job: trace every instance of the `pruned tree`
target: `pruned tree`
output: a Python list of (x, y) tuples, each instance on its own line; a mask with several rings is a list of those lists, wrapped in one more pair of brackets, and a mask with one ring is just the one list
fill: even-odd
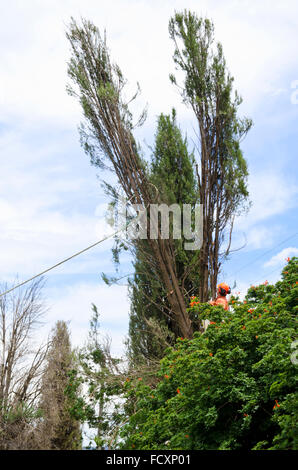
[[(84, 20), (80, 26), (72, 19), (67, 35), (71, 46), (72, 54), (68, 67), (68, 73), (76, 88), (68, 87), (70, 95), (77, 97), (82, 107), (85, 120), (80, 129), (81, 142), (86, 152), (90, 155), (92, 164), (100, 168), (105, 168), (105, 159), (109, 162), (127, 199), (132, 203), (147, 208), (150, 204), (159, 202), (155, 190), (150, 183), (145, 164), (140, 155), (139, 149), (133, 136), (133, 129), (144, 120), (144, 113), (135, 125), (127, 102), (123, 97), (123, 89), (126, 82), (118, 66), (112, 65), (105, 38), (101, 38), (99, 31), (92, 23)], [(150, 237), (150, 226), (157, 221), (148, 217), (147, 232), (148, 245), (150, 249), (150, 256), (148, 260), (156, 276), (162, 283), (168, 300), (173, 321), (183, 337), (192, 337), (193, 328), (187, 312), (183, 293), (175, 264), (174, 247), (171, 239), (163, 239), (158, 228), (156, 240)]]
[[(16, 290), (0, 298), (0, 340), (1, 344), (0, 355), (0, 449), (25, 449), (34, 447), (34, 423), (38, 413), (37, 401), (40, 394), (40, 386), (45, 356), (48, 348), (48, 344), (35, 348), (32, 339), (34, 329), (39, 325), (41, 318), (46, 311), (42, 297), (43, 279), (39, 279), (30, 284), (28, 288)], [(0, 290), (6, 291), (6, 285)]]
[[(237, 92), (233, 93), (233, 78), (227, 70), (221, 43), (214, 44), (214, 25), (208, 18), (198, 18), (196, 14), (186, 11), (174, 14), (169, 23), (169, 34), (175, 45), (173, 60), (177, 69), (184, 73), (184, 84), (179, 86), (174, 75), (170, 76), (171, 81), (178, 86), (185, 104), (193, 110), (198, 126), (198, 149), (201, 163), (196, 166), (200, 197), (200, 202), (203, 206), (203, 244), (199, 252), (200, 266), (200, 301), (207, 301), (211, 294), (214, 298), (216, 291), (217, 278), (223, 258), (229, 255), (231, 248), (231, 238), (235, 216), (245, 209), (248, 196), (247, 183), (248, 169), (239, 144), (253, 124), (250, 119), (237, 117), (238, 109), (242, 101)], [(223, 248), (225, 238), (227, 243)]]

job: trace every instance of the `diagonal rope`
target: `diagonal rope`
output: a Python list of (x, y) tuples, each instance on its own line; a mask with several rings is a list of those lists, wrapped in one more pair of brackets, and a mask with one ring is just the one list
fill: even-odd
[[(61, 265), (76, 257), (98, 245), (107, 240), (115, 236), (122, 231), (126, 229), (131, 222), (129, 219), (122, 227), (111, 234), (107, 236), (78, 252), (66, 258), (52, 266), (22, 282), (0, 294), (0, 298), (7, 294), (41, 276)], [(156, 186), (152, 182), (147, 184), (154, 186), (155, 190), (157, 195), (159, 191)], [(129, 203), (135, 195), (134, 193), (128, 200)], [(144, 208), (147, 209), (150, 203)]]
[(286, 242), (293, 238), (295, 238), (298, 234), (298, 232), (297, 232), (279, 243), (269, 250), (265, 252), (261, 255), (257, 257), (256, 258), (245, 265), (243, 266), (233, 274), (235, 276), (240, 272), (247, 268), (249, 266), (265, 256), (269, 253), (273, 251), (278, 247), (282, 245)]
[(24, 285), (41, 276), (45, 274), (59, 266), (80, 255), (112, 237), (116, 235), (124, 229), (125, 229), (128, 224), (129, 223), (126, 224), (115, 232), (109, 235), (78, 252), (61, 261), (50, 267), (41, 272), (22, 282), (13, 287), (6, 291), (0, 294), (0, 298), (1, 297)]

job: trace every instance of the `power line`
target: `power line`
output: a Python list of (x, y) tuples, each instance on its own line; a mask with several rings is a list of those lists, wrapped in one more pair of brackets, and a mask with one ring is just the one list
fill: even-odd
[[(61, 265), (78, 256), (96, 246), (121, 232), (122, 230), (126, 229), (131, 222), (131, 220), (125, 223), (122, 227), (113, 233), (109, 235), (89, 246), (80, 251), (61, 261), (43, 271), (24, 281), (15, 286), (0, 294), (0, 298), (5, 295), (22, 286), (43, 275)], [(156, 196), (159, 192), (156, 186), (152, 183), (147, 183), (154, 187), (156, 191)], [(135, 192), (128, 200), (126, 203), (130, 202), (135, 195)], [(147, 209), (149, 204), (144, 208)]]
[(110, 238), (114, 236), (125, 228), (126, 228), (127, 224), (124, 224), (126, 225), (115, 232), (107, 236), (91, 245), (63, 260), (48, 268), (43, 271), (24, 281), (4, 292), (0, 294), (0, 298), (1, 297), (24, 285), (33, 280), (43, 275), (57, 267), (78, 256), (96, 246)]
[[(279, 267), (277, 268), (276, 268), (272, 271), (271, 272), (266, 274), (266, 277), (272, 276), (270, 275), (276, 272), (279, 271), (280, 271), (281, 268)], [(261, 278), (255, 282), (256, 284), (262, 280), (265, 276), (263, 276), (261, 280)]]
[(298, 232), (297, 232), (276, 245), (272, 248), (256, 258), (254, 260), (240, 268), (239, 270), (234, 273), (234, 275), (236, 275), (243, 270), (260, 259), (265, 256), (269, 253), (273, 251), (279, 246), (280, 246), (289, 240), (297, 236), (298, 234)]
[[(5, 295), (22, 286), (43, 275), (74, 258), (89, 250), (112, 237), (116, 235), (128, 226), (131, 221), (127, 221), (125, 225), (113, 233), (109, 235), (78, 252), (48, 268), (43, 271), (20, 283), (4, 292), (0, 294), (0, 298)], [(283, 244), (287, 241), (297, 236), (298, 232), (297, 232), (276, 245), (272, 248), (253, 260), (249, 263), (239, 269), (234, 275), (238, 274), (240, 272), (244, 269), (257, 261), (263, 257), (267, 254), (273, 251), (274, 249)], [(121, 277), (117, 281), (132, 274), (130, 273)], [(155, 188), (158, 192), (157, 188), (152, 184)], [(274, 272), (278, 269), (276, 269), (272, 272)]]

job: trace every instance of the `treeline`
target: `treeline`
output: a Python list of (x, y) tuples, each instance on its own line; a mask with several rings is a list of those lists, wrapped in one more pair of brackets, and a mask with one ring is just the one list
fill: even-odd
[(296, 450), (298, 446), (297, 411), (297, 326), (298, 258), (291, 258), (282, 271), (282, 279), (274, 285), (265, 282), (258, 286), (251, 286), (244, 300), (232, 296), (232, 312), (200, 302), (197, 297), (192, 298), (187, 311), (196, 318), (209, 319), (210, 324), (204, 333), (197, 331), (191, 339), (181, 337), (165, 350), (161, 361), (131, 362), (125, 358), (112, 357), (109, 338), (101, 336), (98, 310), (94, 304), (86, 346), (72, 350), (67, 325), (62, 321), (57, 322), (46, 345), (34, 351), (31, 336), (44, 308), (40, 302), (41, 284), (37, 282), (21, 293), (5, 296), (0, 303), (1, 315), (1, 367), (0, 450), (30, 449), (75, 450), (88, 447), (92, 449), (205, 450)]
[[(180, 336), (192, 338), (194, 332), (200, 329), (200, 323), (190, 317), (187, 307), (190, 296), (197, 295), (202, 303), (216, 295), (217, 279), (221, 265), (231, 252), (234, 217), (248, 208), (247, 165), (239, 145), (251, 127), (251, 120), (237, 116), (241, 98), (233, 89), (233, 79), (227, 69), (221, 44), (215, 42), (213, 22), (206, 18), (199, 18), (193, 13), (185, 11), (173, 16), (169, 22), (169, 34), (174, 46), (173, 61), (182, 83), (172, 73), (170, 80), (180, 93), (184, 104), (192, 111), (196, 138), (193, 152), (179, 127), (175, 110), (159, 115), (151, 158), (145, 158), (141, 147), (134, 137), (135, 128), (145, 122), (146, 110), (135, 120), (128, 106), (137, 96), (128, 101), (125, 92), (126, 80), (117, 64), (113, 63), (106, 40), (92, 22), (83, 19), (80, 25), (73, 18), (66, 34), (71, 47), (71, 56), (68, 66), (68, 74), (71, 80), (68, 90), (70, 95), (76, 97), (81, 105), (84, 119), (80, 128), (81, 143), (92, 164), (100, 170), (109, 169), (117, 179), (115, 185), (103, 183), (114, 207), (117, 207), (119, 192), (126, 198), (129, 210), (133, 204), (143, 208), (165, 205), (169, 207), (175, 204), (184, 209), (187, 204), (192, 234), (188, 234), (181, 215), (182, 232), (180, 237), (175, 234), (174, 223), (170, 224), (169, 236), (165, 239), (162, 235), (158, 216), (147, 210), (141, 225), (144, 236), (135, 239), (116, 239), (113, 252), (115, 261), (119, 261), (120, 250), (129, 250), (132, 255), (135, 273), (129, 281), (132, 307), (130, 322), (130, 356), (136, 360), (162, 357), (165, 345)], [(190, 238), (199, 243), (199, 234), (195, 230), (197, 209), (200, 204), (201, 210), (202, 239), (196, 250), (190, 249)]]
[(71, 403), (65, 391), (69, 383), (69, 374), (74, 363), (74, 356), (71, 347), (69, 333), (66, 323), (62, 321), (57, 322), (48, 340), (41, 346), (33, 347), (37, 339), (36, 331), (40, 325), (45, 311), (45, 305), (42, 295), (43, 279), (34, 282), (26, 289), (16, 290), (0, 298), (0, 338), (1, 342), (0, 365), (0, 450), (43, 449), (53, 450), (76, 449), (81, 448), (81, 424), (72, 417), (69, 412)]
[(128, 376), (123, 389), (129, 417), (123, 424), (119, 433), (118, 447), (122, 449), (160, 450), (164, 449), (207, 450), (298, 450), (298, 403), (297, 380), (298, 351), (297, 332), (298, 257), (289, 260), (282, 271), (281, 280), (274, 285), (267, 282), (249, 288), (244, 300), (232, 296), (232, 311), (226, 311), (220, 306), (214, 307), (207, 303), (200, 303), (197, 298), (192, 299), (189, 309), (196, 316), (211, 321), (203, 335), (197, 331), (192, 339), (178, 338), (175, 345), (167, 350), (154, 375), (144, 373), (139, 377)]
[[(213, 21), (185, 10), (169, 20), (169, 34), (174, 46), (173, 59), (180, 81), (172, 74), (169, 81), (179, 90), (183, 102), (192, 112), (196, 138), (193, 151), (180, 128), (175, 108), (159, 116), (150, 158), (146, 158), (134, 135), (135, 128), (144, 122), (146, 111), (134, 120), (125, 91), (126, 80), (117, 64), (113, 63), (105, 38), (91, 21), (83, 20), (80, 25), (72, 18), (66, 35), (72, 51), (67, 71), (72, 82), (67, 91), (79, 100), (84, 118), (80, 128), (81, 143), (96, 169), (111, 171), (117, 181), (114, 186), (103, 181), (112, 206), (117, 209), (119, 193), (127, 199), (129, 207), (146, 208), (154, 204), (190, 209), (191, 234), (186, 233), (181, 214), (181, 237), (175, 235), (174, 220), (170, 218), (168, 239), (162, 236), (160, 221), (148, 210), (140, 223), (146, 236), (132, 239), (116, 237), (113, 252), (115, 263), (119, 263), (122, 250), (128, 250), (132, 256), (134, 271), (128, 282), (131, 307), (125, 360), (112, 357), (109, 338), (101, 338), (98, 309), (93, 305), (89, 336), (85, 347), (72, 352), (67, 325), (62, 321), (57, 323), (47, 344), (34, 352), (28, 342), (44, 308), (40, 300), (41, 284), (36, 282), (29, 289), (0, 298), (1, 322), (0, 448), (81, 449), (83, 424), (94, 433), (90, 447), (100, 449), (248, 449), (295, 448), (295, 366), (290, 359), (291, 345), (295, 337), (294, 317), (297, 307), (297, 259), (291, 260), (280, 284), (249, 289), (245, 302), (233, 297), (233, 311), (227, 312), (207, 302), (216, 295), (217, 281), (222, 264), (232, 252), (233, 219), (249, 207), (247, 184), (248, 168), (239, 144), (252, 126), (251, 120), (238, 115), (241, 98), (233, 89), (233, 77), (228, 72), (221, 44), (215, 42)], [(202, 207), (202, 240), (199, 249), (191, 250), (189, 241), (197, 242), (195, 229), (198, 204)], [(202, 321), (207, 318), (212, 321), (205, 332)], [(103, 275), (108, 285), (118, 280)], [(152, 228), (156, 230), (156, 236), (151, 238)]]

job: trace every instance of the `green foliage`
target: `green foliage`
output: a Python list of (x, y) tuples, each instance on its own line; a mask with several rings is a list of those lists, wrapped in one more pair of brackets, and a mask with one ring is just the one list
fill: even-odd
[[(145, 239), (134, 252), (135, 258), (134, 265), (135, 273), (134, 278), (130, 282), (130, 292), (131, 306), (129, 330), (129, 350), (131, 359), (139, 361), (151, 358), (161, 358), (167, 345), (173, 343), (173, 339), (181, 334), (176, 324), (172, 321), (170, 307), (165, 289), (156, 273), (154, 259), (150, 264), (150, 247)], [(173, 108), (171, 115), (161, 114), (158, 119), (153, 155), (150, 167), (150, 180), (158, 189), (158, 203), (175, 204), (191, 204), (193, 208), (198, 201), (198, 195), (194, 172), (194, 155), (189, 152), (187, 139), (183, 137), (176, 121), (176, 113)], [(184, 288), (186, 303), (198, 284), (198, 255), (193, 251), (185, 251), (184, 246), (185, 239), (184, 238), (172, 240), (177, 275)], [(172, 225), (169, 232), (172, 237)]]
[(297, 334), (296, 316), (298, 289), (298, 258), (292, 258), (282, 273), (282, 280), (273, 285), (266, 283), (250, 288), (244, 301), (232, 297), (232, 311), (226, 311), (221, 307), (214, 307), (209, 304), (200, 304), (196, 298), (192, 299), (189, 313), (201, 319), (209, 319), (210, 324), (203, 334), (195, 333), (192, 340), (180, 338), (174, 347), (169, 349), (160, 364), (158, 385), (152, 387), (140, 380), (126, 382), (127, 399), (135, 403), (128, 423), (122, 429), (123, 449), (200, 449), (232, 450), (273, 449), (298, 449), (297, 410), (297, 366), (291, 360), (291, 346)]
[(198, 147), (200, 154), (200, 167), (197, 172), (200, 197), (200, 203), (203, 207), (203, 218), (204, 236), (200, 254), (200, 276), (199, 297), (201, 301), (207, 301), (211, 296), (215, 296), (218, 272), (223, 260), (229, 255), (230, 243), (225, 243), (225, 248), (221, 248), (225, 240), (229, 240), (233, 229), (234, 216), (249, 209), (247, 182), (248, 173), (247, 164), (240, 147), (240, 143), (251, 127), (252, 120), (238, 117), (238, 110), (242, 100), (233, 88), (233, 78), (228, 71), (221, 43), (215, 43), (213, 22), (207, 18), (199, 17), (194, 13), (186, 10), (182, 12), (176, 12), (169, 22), (169, 33), (175, 47), (173, 57), (176, 69), (180, 71), (183, 83), (178, 85), (173, 73), (170, 77), (173, 84), (177, 85), (184, 103), (192, 109), (196, 118), (199, 132)]
[[(102, 39), (98, 28), (91, 22), (83, 19), (80, 25), (72, 17), (66, 36), (72, 48), (72, 55), (68, 64), (68, 75), (71, 80), (72, 85), (68, 84), (67, 89), (68, 94), (78, 99), (82, 108), (85, 120), (80, 126), (80, 141), (84, 150), (90, 157), (92, 164), (100, 168), (107, 168), (103, 160), (112, 158), (115, 142), (112, 143), (115, 122), (121, 122), (122, 129), (130, 136), (132, 145), (136, 145), (131, 132), (133, 128), (142, 125), (146, 117), (146, 109), (142, 112), (136, 124), (133, 123), (133, 118), (127, 103), (123, 101), (122, 94), (126, 81), (118, 65), (111, 63), (105, 35)], [(138, 84), (137, 91), (130, 101), (134, 100), (140, 91)]]
[(181, 205), (186, 203), (194, 205), (197, 202), (198, 198), (193, 166), (194, 166), (194, 155), (188, 151), (188, 143), (186, 138), (183, 138), (181, 131), (178, 126), (176, 120), (176, 113), (173, 108), (171, 116), (162, 114), (159, 116), (155, 138), (155, 146), (151, 166), (151, 180), (158, 188), (162, 201), (168, 204), (177, 203)]
[[(248, 174), (247, 165), (240, 148), (240, 141), (246, 134), (252, 126), (252, 121), (247, 118), (239, 118), (236, 113), (242, 101), (237, 92), (233, 93), (233, 84), (234, 78), (228, 73), (221, 43), (214, 44), (214, 26), (212, 21), (207, 18), (198, 17), (190, 11), (175, 14), (169, 23), (170, 37), (175, 41), (174, 62), (176, 66), (184, 72), (184, 84), (182, 88), (182, 94), (184, 102), (192, 107), (199, 121), (205, 128), (205, 134), (206, 144), (212, 160), (214, 169), (218, 174), (218, 179), (224, 177), (224, 189), (219, 185), (219, 191), (223, 193), (234, 211), (241, 207), (248, 195), (246, 183)], [(176, 85), (176, 78), (171, 75), (170, 80)]]
[(73, 358), (68, 327), (64, 321), (57, 321), (52, 333), (51, 344), (46, 357), (46, 365), (43, 373), (41, 391), (41, 397), (39, 405), (42, 417), (37, 428), (40, 438), (41, 448), (51, 450), (76, 450), (81, 448), (81, 437), (80, 421), (70, 414), (70, 409), (75, 401), (77, 396), (75, 393), (69, 396), (64, 392), (68, 385), (68, 377), (72, 370), (73, 364)]
[(16, 407), (5, 410), (1, 417), (2, 421), (11, 424), (16, 423), (22, 421), (26, 422), (30, 422), (41, 417), (42, 413), (40, 409), (31, 405), (30, 405), (25, 402), (17, 403)]
[(109, 344), (107, 340), (99, 340), (99, 314), (95, 305), (92, 305), (93, 315), (90, 322), (89, 339), (86, 347), (80, 349), (77, 353), (77, 358), (75, 366), (69, 373), (69, 378), (65, 393), (70, 403), (70, 413), (73, 418), (87, 424), (90, 430), (93, 429), (95, 434), (89, 445), (98, 449), (103, 449), (107, 446), (110, 447), (113, 436), (114, 429), (120, 423), (122, 418), (121, 409), (121, 404), (119, 400), (122, 390), (121, 380), (117, 378), (118, 367), (121, 361), (117, 358), (113, 358), (110, 353)]

